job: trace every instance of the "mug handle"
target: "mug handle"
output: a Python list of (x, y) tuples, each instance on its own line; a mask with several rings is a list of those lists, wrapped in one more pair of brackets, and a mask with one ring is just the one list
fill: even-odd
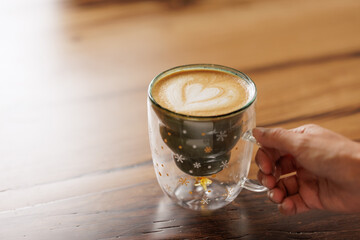
[[(268, 191), (269, 189), (262, 185), (258, 183), (258, 181), (246, 178), (245, 178), (243, 183), (242, 186), (243, 187), (248, 190), (255, 192), (261, 192)], [(248, 141), (257, 145), (260, 147), (262, 146), (257, 142), (255, 138), (252, 134), (252, 130), (248, 130), (243, 134), (241, 138), (246, 141)]]

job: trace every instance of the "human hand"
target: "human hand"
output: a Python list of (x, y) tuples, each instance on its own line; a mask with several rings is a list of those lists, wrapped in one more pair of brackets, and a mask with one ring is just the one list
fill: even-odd
[[(310, 124), (289, 130), (278, 128), (271, 129), (263, 128), (257, 128), (253, 130), (253, 135), (262, 146), (258, 151), (256, 155), (255, 160), (260, 169), (258, 173), (258, 180), (265, 186), (269, 188), (268, 196), (273, 202), (278, 204), (279, 211), (286, 215), (292, 215), (314, 209), (319, 209), (342, 212), (360, 212), (360, 144), (331, 131), (318, 126)], [(278, 180), (281, 175), (287, 174), (296, 171), (296, 175)]]

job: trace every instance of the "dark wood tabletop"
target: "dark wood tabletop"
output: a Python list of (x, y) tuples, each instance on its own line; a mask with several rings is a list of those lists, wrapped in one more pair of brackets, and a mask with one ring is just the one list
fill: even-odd
[[(0, 240), (25, 239), (239, 239), (360, 239), (360, 215), (313, 211), (295, 216), (287, 217), (280, 214), (276, 205), (268, 200), (265, 193), (255, 193), (243, 190), (233, 202), (224, 208), (208, 213), (186, 210), (171, 202), (162, 192), (157, 182), (152, 163), (148, 139), (146, 104), (147, 86), (155, 75), (174, 66), (193, 63), (212, 63), (230, 66), (246, 73), (254, 80), (258, 89), (257, 126), (292, 128), (307, 123), (315, 123), (360, 142), (360, 0), (306, 0), (300, 1), (278, 0), (222, 0), (147, 1), (61, 0), (19, 0), (0, 2), (1, 49), (0, 55)], [(257, 167), (252, 160), (249, 178), (256, 178)]]

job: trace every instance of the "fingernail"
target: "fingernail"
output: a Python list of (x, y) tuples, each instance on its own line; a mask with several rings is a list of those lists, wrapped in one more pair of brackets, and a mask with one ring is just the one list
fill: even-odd
[(278, 181), (281, 175), (281, 169), (275, 166), (274, 167), (272, 170), (272, 174), (275, 178), (277, 182)]
[(260, 164), (258, 166), (261, 172), (264, 172)]
[(261, 127), (258, 127), (254, 128), (252, 132), (255, 138), (260, 135), (262, 135), (265, 129)]
[(260, 133), (264, 132), (265, 128), (261, 127), (257, 127), (253, 129), (257, 131)]
[(261, 182), (263, 186), (266, 186), (266, 178), (264, 178), (266, 177), (262, 178)]
[(258, 127), (256, 128), (254, 128), (252, 132), (253, 132), (253, 136), (254, 136), (257, 141), (258, 139), (262, 134), (263, 136), (264, 130), (265, 129)]
[(270, 199), (273, 199), (274, 193), (273, 191), (268, 191), (268, 193), (267, 194)]

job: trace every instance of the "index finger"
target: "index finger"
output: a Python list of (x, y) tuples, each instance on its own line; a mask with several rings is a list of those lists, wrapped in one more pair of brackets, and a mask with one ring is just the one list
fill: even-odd
[(298, 149), (301, 142), (302, 135), (294, 131), (286, 130), (282, 128), (254, 128), (253, 131), (253, 135), (256, 139), (264, 148), (271, 149), (275, 149), (282, 155), (286, 154), (297, 155)]
[(274, 149), (262, 147), (257, 151), (255, 158), (255, 161), (256, 163), (259, 167), (262, 172), (266, 174), (270, 174), (274, 173), (275, 169), (275, 165), (282, 155), (280, 152), (275, 149)]

